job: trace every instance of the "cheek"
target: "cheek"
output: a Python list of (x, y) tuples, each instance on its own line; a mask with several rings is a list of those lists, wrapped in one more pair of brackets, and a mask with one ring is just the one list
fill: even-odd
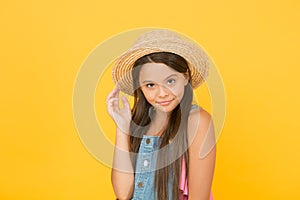
[(181, 99), (184, 93), (184, 85), (179, 85), (171, 89), (172, 94), (178, 98), (179, 99)]
[(155, 96), (154, 91), (142, 90), (143, 93), (146, 99), (149, 103), (154, 101), (155, 100)]

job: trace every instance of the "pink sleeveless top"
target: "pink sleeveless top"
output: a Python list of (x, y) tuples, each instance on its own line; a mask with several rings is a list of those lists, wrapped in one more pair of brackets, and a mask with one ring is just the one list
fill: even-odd
[[(186, 173), (185, 160), (183, 155), (182, 157), (182, 170), (180, 180), (179, 187), (183, 195), (181, 197), (180, 195), (180, 200), (188, 200), (188, 181), (186, 177)], [(210, 194), (210, 200), (213, 200), (212, 191)]]

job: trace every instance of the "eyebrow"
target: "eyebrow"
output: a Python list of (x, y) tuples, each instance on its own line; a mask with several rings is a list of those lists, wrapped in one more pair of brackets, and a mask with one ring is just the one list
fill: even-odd
[[(166, 80), (170, 78), (170, 77), (175, 76), (177, 77), (177, 74), (172, 74), (170, 75), (163, 80)], [(154, 82), (150, 80), (146, 80), (142, 82), (143, 84), (149, 82)]]

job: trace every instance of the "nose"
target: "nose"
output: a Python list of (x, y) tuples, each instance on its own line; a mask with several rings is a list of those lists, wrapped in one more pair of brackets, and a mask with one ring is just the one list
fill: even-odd
[(169, 96), (169, 92), (168, 89), (163, 86), (159, 86), (159, 97), (164, 97)]

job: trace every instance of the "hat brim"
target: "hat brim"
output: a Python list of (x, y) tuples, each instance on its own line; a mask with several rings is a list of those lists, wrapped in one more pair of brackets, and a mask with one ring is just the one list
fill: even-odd
[(131, 70), (137, 60), (142, 57), (148, 54), (158, 52), (169, 52), (174, 53), (184, 58), (187, 62), (189, 66), (191, 74), (190, 80), (192, 88), (194, 89), (200, 86), (205, 80), (208, 75), (209, 69), (209, 62), (208, 58), (203, 50), (198, 46), (189, 42), (185, 41), (181, 39), (173, 39), (168, 40), (164, 39), (163, 41), (158, 39), (149, 41), (146, 41), (136, 44), (121, 55), (114, 64), (112, 74), (114, 82), (118, 88), (126, 94), (133, 95), (134, 91)]

